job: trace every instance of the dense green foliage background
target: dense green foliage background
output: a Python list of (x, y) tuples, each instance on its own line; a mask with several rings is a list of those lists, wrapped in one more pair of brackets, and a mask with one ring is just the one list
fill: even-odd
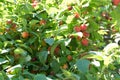
[(118, 43), (115, 43), (114, 41), (117, 32), (119, 34), (120, 26), (119, 20), (120, 18), (120, 5), (112, 4), (111, 0), (0, 0), (0, 80), (120, 80), (120, 67), (119, 69), (120, 64), (119, 47)]

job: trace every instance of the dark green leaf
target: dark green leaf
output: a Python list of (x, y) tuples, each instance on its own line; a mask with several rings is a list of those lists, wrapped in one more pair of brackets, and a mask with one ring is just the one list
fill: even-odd
[(47, 80), (46, 76), (43, 74), (37, 74), (34, 78), (34, 80)]
[(72, 39), (71, 40), (70, 44), (69, 44), (72, 50), (76, 50), (76, 49), (78, 45), (77, 40), (74, 38)]
[(24, 44), (19, 44), (20, 47), (23, 48), (31, 53), (33, 53), (32, 49), (28, 46)]
[(47, 60), (48, 52), (49, 51), (43, 51), (39, 53), (38, 52), (38, 57), (41, 63), (44, 64), (45, 64), (46, 60)]
[(46, 20), (48, 16), (49, 15), (45, 12), (47, 11), (43, 11), (39, 14), (35, 16), (39, 19), (45, 19)]
[(51, 68), (52, 66), (53, 71), (58, 72), (60, 68), (60, 67), (59, 63), (55, 60), (53, 60), (50, 64)]
[(38, 20), (32, 20), (29, 22), (30, 26), (35, 26), (35, 24), (39, 22)]
[(0, 35), (0, 39), (1, 41), (5, 41), (6, 39), (7, 38), (3, 35)]

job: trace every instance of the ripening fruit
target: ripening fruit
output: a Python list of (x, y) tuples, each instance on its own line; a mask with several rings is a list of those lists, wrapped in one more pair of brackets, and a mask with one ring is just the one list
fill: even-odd
[(113, 5), (115, 5), (115, 6), (119, 5), (120, 1), (120, 0), (112, 0)]
[(75, 18), (79, 18), (80, 16), (78, 12), (75, 12), (74, 15)]
[(37, 59), (38, 58), (34, 57), (30, 60), (32, 61), (36, 61)]
[(101, 16), (104, 17), (106, 17), (107, 13), (106, 12), (102, 12)]
[(29, 37), (29, 33), (27, 32), (22, 32), (22, 34), (21, 34), (23, 38), (28, 38)]
[(74, 29), (76, 32), (80, 32), (80, 27), (79, 26), (75, 26)]
[(15, 23), (12, 23), (11, 30), (16, 30), (17, 26)]
[(15, 54), (14, 52), (14, 57), (17, 61), (21, 56), (20, 54)]
[(58, 47), (56, 47), (54, 52), (56, 53), (54, 54), (58, 54), (60, 50), (60, 48)]
[(67, 69), (68, 67), (67, 63), (66, 65), (65, 63), (62, 67), (63, 69)]
[(107, 19), (108, 20), (112, 20), (112, 16), (111, 18), (110, 15), (106, 12), (102, 12), (101, 16)]
[(82, 24), (80, 27), (80, 30), (83, 31), (87, 30), (87, 28), (86, 24)]
[(69, 38), (75, 38), (75, 36), (73, 35), (69, 35)]
[(59, 26), (63, 25), (63, 21), (60, 21), (59, 24)]
[(39, 3), (35, 0), (33, 1), (32, 2), (32, 6), (34, 9), (37, 5)]
[(51, 45), (49, 48), (48, 46), (48, 51), (52, 50), (51, 49)]
[(41, 25), (45, 25), (46, 23), (46, 21), (44, 20), (40, 20), (39, 24)]
[(83, 36), (85, 37), (89, 37), (91, 35), (87, 32), (83, 32)]
[(80, 40), (82, 38), (79, 36), (77, 36), (77, 40)]
[(84, 46), (88, 46), (89, 41), (87, 40), (89, 39), (82, 39), (81, 44)]
[(52, 71), (51, 70), (50, 75), (54, 75), (53, 76), (56, 74), (54, 73), (56, 72)]
[(111, 21), (112, 19), (112, 17), (110, 17), (107, 19)]
[(67, 6), (69, 11), (72, 10), (73, 7), (70, 5)]
[(5, 22), (8, 24), (12, 24), (12, 19), (11, 21), (10, 19)]
[[(54, 51), (54, 54), (58, 56), (59, 54), (60, 48), (58, 47), (56, 47)], [(51, 49), (51, 45), (49, 48), (48, 46), (48, 51), (52, 50)]]
[(71, 55), (68, 55), (67, 58), (68, 61), (71, 61), (73, 59)]

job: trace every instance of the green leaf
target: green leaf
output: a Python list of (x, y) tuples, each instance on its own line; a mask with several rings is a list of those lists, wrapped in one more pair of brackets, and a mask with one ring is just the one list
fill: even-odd
[(13, 45), (13, 42), (11, 41), (4, 41), (4, 47), (9, 47)]
[(93, 54), (88, 54), (90, 55), (86, 55), (81, 58), (82, 59), (91, 58), (92, 59), (96, 59), (100, 61), (104, 60), (103, 59), (103, 57), (102, 56)]
[(9, 62), (9, 61), (2, 58), (0, 58), (0, 65), (5, 63)]
[(24, 19), (22, 21), (23, 26), (26, 27), (27, 23), (27, 21), (28, 20)]
[(7, 38), (3, 35), (0, 35), (0, 40), (5, 41), (6, 39)]
[(4, 0), (0, 0), (0, 2), (4, 2)]
[(80, 80), (80, 76), (77, 75), (73, 73), (66, 70), (62, 70), (64, 75), (65, 75), (66, 79), (69, 80)]
[(28, 54), (25, 58), (26, 63), (27, 62), (31, 60), (31, 56), (29, 55)]
[(11, 74), (18, 75), (21, 73), (22, 66), (19, 64), (17, 65), (16, 65), (6, 70), (8, 72), (12, 71), (11, 72)]
[(26, 56), (27, 55), (27, 51), (26, 51), (23, 49), (18, 47), (18, 49), (17, 47), (14, 51), (15, 54), (19, 54), (23, 56)]
[(49, 44), (51, 47), (53, 45), (54, 41), (54, 39), (52, 38), (48, 38), (44, 40), (46, 41), (45, 42)]
[[(35, 42), (38, 36), (38, 34), (35, 34), (35, 37), (31, 38), (33, 39), (30, 38), (27, 43), (32, 44)], [(37, 36), (37, 37), (36, 38), (36, 36)]]
[(63, 43), (62, 41), (60, 45), (63, 52), (66, 52), (66, 47), (64, 42), (66, 41), (63, 41)]
[(45, 19), (45, 21), (48, 17), (48, 15), (46, 11), (45, 10), (41, 12), (39, 13), (41, 14), (37, 14), (36, 17), (41, 20), (41, 19)]
[(90, 61), (86, 60), (78, 60), (76, 63), (76, 65), (79, 71), (83, 73), (84, 73), (88, 72)]
[(2, 75), (4, 76), (4, 80), (10, 80), (7, 74), (3, 71), (1, 71)]
[(0, 73), (0, 80), (4, 80), (4, 75), (3, 77), (2, 73)]
[(35, 74), (34, 80), (47, 80), (46, 76), (43, 74), (37, 74), (36, 76)]
[(25, 13), (29, 13), (33, 11), (34, 10), (32, 6), (33, 5), (31, 5), (27, 3), (25, 4), (21, 4), (23, 5), (19, 6), (21, 11), (23, 11)]
[(28, 46), (24, 44), (19, 44), (20, 47), (23, 48), (31, 53), (33, 53), (32, 49)]
[(33, 26), (40, 21), (37, 20), (32, 20), (29, 22), (30, 26)]
[(97, 80), (96, 77), (97, 76), (92, 76), (91, 74), (87, 74), (87, 76), (86, 74), (87, 80)]
[(77, 40), (74, 38), (72, 38), (70, 43), (69, 44), (72, 50), (76, 50), (76, 49), (78, 45)]
[(54, 59), (53, 61), (52, 59), (52, 63), (51, 61), (50, 65), (52, 68), (54, 72), (58, 72), (60, 70), (60, 66), (58, 62)]
[(29, 70), (24, 70), (22, 74), (26, 76), (29, 80), (33, 80), (34, 74), (33, 74), (29, 72), (27, 71)]
[(15, 40), (16, 43), (23, 43), (23, 41), (21, 40)]
[(48, 52), (49, 51), (43, 51), (39, 53), (38, 52), (38, 57), (41, 63), (44, 64), (45, 64), (46, 60), (47, 60)]
[[(101, 35), (96, 31), (93, 31), (91, 35), (91, 39), (94, 41), (102, 40), (103, 39)], [(94, 33), (93, 34), (93, 32), (94, 32)]]
[(4, 47), (3, 46), (3, 42), (0, 41), (0, 48)]
[(67, 58), (65, 57), (61, 57), (59, 58), (60, 62), (61, 65), (67, 62)]
[(89, 31), (92, 31), (90, 32), (95, 31), (99, 29), (99, 25), (93, 20), (91, 19), (87, 20), (89, 21), (89, 28), (88, 26)]
[(119, 15), (120, 11), (120, 5), (118, 5), (111, 13), (111, 15), (114, 21), (117, 22), (115, 28), (119, 28), (120, 24), (119, 20), (120, 22), (120, 13)]

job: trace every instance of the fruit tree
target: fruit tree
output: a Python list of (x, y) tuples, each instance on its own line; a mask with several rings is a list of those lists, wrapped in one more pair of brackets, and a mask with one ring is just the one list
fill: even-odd
[(119, 37), (117, 37), (120, 31), (120, 22), (119, 24), (120, 18), (120, 0), (0, 0), (0, 80), (120, 80), (120, 56), (119, 48), (120, 50), (119, 43)]

